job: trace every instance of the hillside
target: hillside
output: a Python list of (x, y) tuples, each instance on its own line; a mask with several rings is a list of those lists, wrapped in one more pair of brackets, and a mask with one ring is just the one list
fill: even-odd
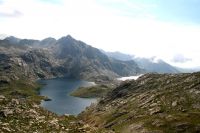
[(89, 124), (98, 129), (98, 132), (135, 133), (179, 133), (177, 132), (186, 133), (193, 133), (200, 132), (200, 73), (195, 73), (191, 74), (148, 74), (144, 75), (135, 81), (135, 80), (123, 82), (120, 86), (115, 89), (106, 96), (100, 100), (100, 101), (97, 105), (93, 105), (86, 110), (86, 111), (79, 115), (80, 119), (82, 119)]

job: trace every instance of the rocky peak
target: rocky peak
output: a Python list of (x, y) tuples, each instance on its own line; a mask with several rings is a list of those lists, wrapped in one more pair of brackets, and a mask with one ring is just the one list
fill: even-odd
[(7, 37), (3, 40), (7, 40), (9, 43), (14, 44), (18, 44), (21, 39), (17, 38), (13, 36), (8, 36), (10, 37)]
[(62, 42), (65, 41), (63, 42), (70, 41), (75, 41), (75, 39), (70, 35), (66, 35), (68, 36), (64, 36), (59, 39), (58, 38), (58, 42)]
[(67, 35), (66, 38), (70, 39), (74, 39), (71, 35)]

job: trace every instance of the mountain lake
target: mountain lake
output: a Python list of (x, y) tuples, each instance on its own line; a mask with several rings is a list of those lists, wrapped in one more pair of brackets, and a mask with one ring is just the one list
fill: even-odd
[(95, 103), (97, 100), (98, 99), (90, 98), (81, 98), (70, 96), (70, 93), (76, 89), (80, 87), (88, 87), (96, 84), (94, 83), (81, 80), (65, 78), (54, 78), (56, 79), (41, 80), (38, 82), (44, 84), (44, 85), (40, 90), (40, 95), (45, 96), (46, 96), (52, 100), (48, 101), (43, 101), (41, 102), (41, 106), (48, 110), (53, 112), (59, 115), (68, 114), (72, 115), (76, 115), (82, 112), (86, 107), (91, 105), (91, 103)]

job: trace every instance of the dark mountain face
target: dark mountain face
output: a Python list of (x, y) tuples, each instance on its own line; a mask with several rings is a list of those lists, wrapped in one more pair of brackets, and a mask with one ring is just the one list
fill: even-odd
[(70, 36), (69, 35), (65, 37), (63, 37), (57, 41), (57, 47), (58, 51), (56, 51), (56, 54), (58, 58), (64, 58), (70, 56), (79, 57), (83, 56), (89, 59), (100, 59), (107, 58), (107, 56), (101, 53), (99, 50), (88, 45), (83, 42), (76, 40)]
[[(78, 41), (74, 39), (70, 36), (65, 36), (67, 37), (63, 37), (57, 41), (55, 48), (56, 49), (55, 56), (59, 59), (63, 59), (68, 60), (68, 62), (71, 66), (69, 72), (74, 72), (69, 74), (74, 76), (77, 75), (85, 77), (89, 75), (90, 77), (94, 77), (96, 75), (111, 77), (112, 78), (118, 76), (123, 76), (134, 75), (142, 72), (134, 61), (127, 62), (111, 59), (109, 58), (98, 49), (92, 47), (84, 43), (85, 42)], [(95, 75), (92, 74), (95, 73)]]
[[(0, 45), (0, 53), (10, 56), (9, 60), (12, 62), (11, 68), (16, 78), (26, 77), (27, 75), (31, 75), (32, 78), (48, 78), (60, 76), (68, 76), (76, 78), (89, 79), (93, 80), (97, 79), (104, 79), (108, 80), (120, 76), (124, 76), (135, 75), (142, 72), (142, 71), (137, 65), (134, 61), (121, 61), (112, 59), (108, 57), (99, 50), (84, 43), (75, 39), (68, 35), (57, 40), (53, 38), (47, 38), (43, 40), (39, 41), (40, 40), (19, 39), (12, 37), (7, 38), (3, 40), (1, 40)], [(18, 67), (14, 66), (19, 66), (19, 62), (24, 67), (20, 67), (21, 70), (19, 74), (14, 72)]]

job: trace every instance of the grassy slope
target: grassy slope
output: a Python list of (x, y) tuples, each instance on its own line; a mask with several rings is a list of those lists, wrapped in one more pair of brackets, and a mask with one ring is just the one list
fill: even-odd
[(43, 97), (38, 95), (39, 90), (41, 86), (41, 85), (38, 84), (31, 81), (23, 80), (17, 80), (4, 84), (0, 84), (0, 86), (1, 94), (7, 96), (7, 97), (18, 98), (24, 98), (33, 102), (35, 102), (39, 103), (43, 98)]
[(81, 87), (72, 92), (71, 95), (74, 96), (84, 98), (90, 98), (101, 97), (108, 93), (110, 90), (111, 92), (111, 88), (105, 85), (94, 85), (96, 86), (86, 87)]
[(116, 132), (130, 133), (135, 132), (157, 132), (161, 133), (163, 132), (170, 133), (185, 132), (191, 133), (196, 132), (200, 132), (200, 73), (195, 73), (193, 74), (181, 74), (177, 75), (163, 74), (151, 74), (145, 75), (140, 78), (136, 81), (125, 82), (125, 83), (115, 89), (110, 93), (105, 97), (107, 98), (102, 99), (98, 105), (94, 105), (89, 108), (83, 113), (79, 117), (88, 123), (99, 129), (99, 132), (105, 132), (109, 130)]

